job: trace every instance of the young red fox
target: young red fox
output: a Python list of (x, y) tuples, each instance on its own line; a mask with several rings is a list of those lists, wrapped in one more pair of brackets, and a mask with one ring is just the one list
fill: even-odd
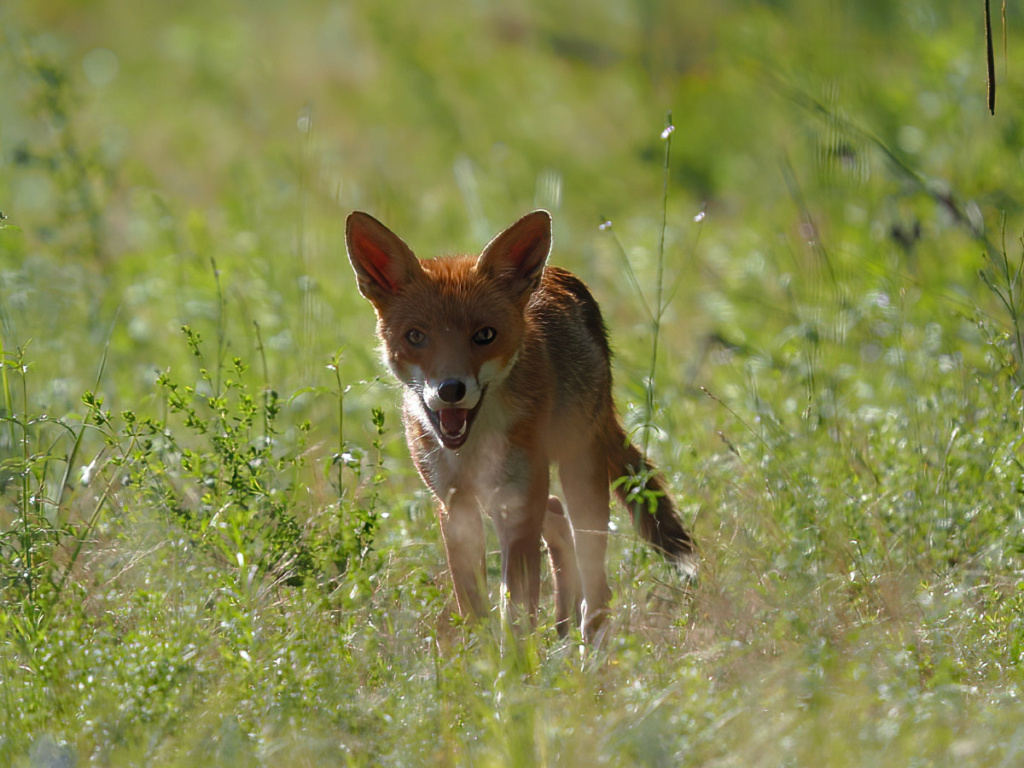
[[(386, 363), (404, 387), (404, 422), (408, 444), (418, 472), (438, 500), (440, 525), (460, 613), (481, 617), (487, 613), (484, 532), (480, 508), (493, 518), (500, 544), (503, 587), (510, 619), (535, 618), (539, 599), (542, 537), (548, 548), (554, 579), (558, 630), (564, 635), (573, 620), (581, 621), (585, 638), (594, 639), (606, 616), (610, 593), (605, 570), (610, 482), (622, 476), (644, 477), (656, 503), (653, 510), (644, 502), (627, 503), (625, 488), (616, 486), (641, 535), (690, 573), (696, 567), (695, 547), (660, 479), (626, 437), (613, 405), (609, 345), (599, 306), (581, 281), (561, 268), (545, 266), (551, 246), (551, 217), (545, 210), (531, 212), (493, 239), (478, 257), (460, 256), (419, 261), (405, 242), (368, 214), (354, 211), (347, 219), (347, 250), (362, 294), (374, 305)], [(550, 463), (557, 463), (568, 512), (568, 521), (557, 498), (548, 496)]]

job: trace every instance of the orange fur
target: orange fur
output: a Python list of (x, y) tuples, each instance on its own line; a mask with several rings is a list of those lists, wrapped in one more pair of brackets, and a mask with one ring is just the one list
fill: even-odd
[[(487, 611), (481, 507), (494, 521), (501, 548), (503, 596), (507, 598), (506, 611), (512, 622), (534, 621), (539, 601), (541, 541), (547, 543), (555, 582), (557, 622), (560, 634), (581, 617), (584, 637), (595, 639), (605, 619), (610, 595), (605, 569), (610, 481), (625, 475), (642, 478), (658, 500), (652, 512), (645, 504), (627, 502), (639, 533), (669, 557), (691, 570), (695, 562), (695, 548), (660, 480), (625, 435), (612, 401), (610, 353), (600, 309), (583, 283), (566, 270), (545, 266), (551, 244), (551, 219), (546, 211), (531, 212), (493, 239), (478, 257), (461, 256), (420, 261), (403, 241), (368, 214), (357, 212), (347, 218), (347, 247), (361, 293), (374, 305), (386, 363), (404, 387), (404, 426), (417, 471), (439, 500), (439, 520), (460, 612), (482, 617)], [(548, 496), (550, 464), (557, 464), (568, 511), (567, 520), (558, 498)]]

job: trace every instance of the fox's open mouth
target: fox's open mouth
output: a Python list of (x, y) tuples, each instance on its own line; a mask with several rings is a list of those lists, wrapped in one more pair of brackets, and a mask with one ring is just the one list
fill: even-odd
[(437, 434), (444, 446), (449, 449), (456, 449), (462, 446), (467, 440), (470, 428), (478, 412), (483, 401), (483, 393), (475, 406), (471, 409), (461, 408), (445, 408), (435, 411), (424, 405)]

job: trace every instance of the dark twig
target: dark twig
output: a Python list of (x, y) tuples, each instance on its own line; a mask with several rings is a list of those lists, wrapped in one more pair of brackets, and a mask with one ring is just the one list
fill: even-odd
[(990, 0), (985, 0), (984, 6), (987, 62), (988, 90), (988, 108), (991, 114), (995, 115), (996, 84), (995, 77), (995, 68), (992, 31), (990, 7)]

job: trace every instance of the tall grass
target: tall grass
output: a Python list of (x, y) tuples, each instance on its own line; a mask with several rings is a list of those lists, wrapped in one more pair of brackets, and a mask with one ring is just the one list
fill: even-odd
[[(186, 1), (171, 15), (159, 5), (46, 1), (0, 8), (0, 152), (0, 390), (0, 765), (453, 765), (1015, 765), (1021, 753), (1022, 553), (1021, 262), (1021, 141), (1009, 94), (993, 119), (986, 112), (977, 8), (919, 3), (546, 4), (421, 6), (303, 3), (256, 9)], [(412, 471), (395, 419), (397, 394), (380, 376), (370, 313), (354, 289), (342, 251), (344, 212), (360, 207), (396, 223), (420, 253), (475, 249), (488, 221), (512, 220), (540, 198), (558, 203), (554, 260), (584, 277), (602, 304), (616, 349), (618, 397), (644, 448), (664, 470), (703, 550), (701, 581), (687, 588), (616, 519), (608, 557), (616, 594), (608, 644), (586, 652), (554, 633), (549, 610), (517, 655), (503, 650), (498, 626), (466, 627), (456, 618), (431, 501)], [(1009, 51), (1022, 19), (1007, 7)], [(616, 226), (594, 233), (595, 213)], [(1001, 91), (1015, 89), (1012, 59)], [(665, 137), (657, 121), (672, 107)]]

